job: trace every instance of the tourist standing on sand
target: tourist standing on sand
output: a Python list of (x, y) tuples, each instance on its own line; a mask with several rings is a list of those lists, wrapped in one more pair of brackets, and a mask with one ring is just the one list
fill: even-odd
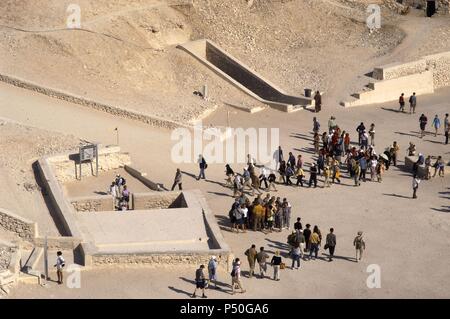
[(439, 119), (438, 115), (435, 115), (435, 116), (433, 120), (432, 125), (435, 130), (435, 136), (436, 138), (439, 129), (441, 125), (440, 119)]
[(362, 171), (361, 170), (360, 166), (359, 161), (354, 161), (354, 163), (352, 167), (353, 172), (354, 176), (354, 181), (355, 185), (353, 186), (360, 186), (360, 183), (359, 178)]
[(226, 164), (225, 169), (226, 167), (226, 171), (225, 172), (227, 177), (226, 182), (226, 186), (230, 186), (229, 187), (233, 186), (233, 183), (232, 178), (235, 174), (233, 170), (229, 164)]
[(438, 174), (440, 177), (444, 177), (444, 172), (445, 164), (442, 158), (442, 156), (438, 156), (438, 157), (434, 165), (433, 165), (435, 169), (433, 176), (434, 178), (438, 172)]
[(317, 186), (317, 174), (318, 170), (316, 165), (317, 164), (313, 163), (310, 169), (310, 173), (309, 186), (307, 187), (311, 187), (312, 183), (314, 183), (314, 188), (318, 187)]
[(419, 119), (420, 129), (421, 130), (420, 134), (420, 138), (423, 138), (424, 134), (425, 136), (425, 132), (427, 121), (427, 117), (423, 114), (422, 113)]
[(410, 114), (416, 113), (415, 112), (415, 111), (417, 100), (416, 94), (417, 93), (413, 92), (413, 96), (412, 94), (409, 99), (410, 107)]
[(311, 259), (314, 252), (314, 259), (318, 258), (319, 247), (320, 243), (320, 239), (318, 231), (318, 227), (317, 229), (315, 225), (314, 230), (310, 237), (310, 248), (309, 259)]
[(255, 268), (257, 251), (256, 250), (256, 246), (253, 244), (250, 248), (245, 251), (245, 256), (246, 254), (249, 264), (249, 278), (252, 278), (254, 273)]
[(264, 251), (264, 247), (260, 247), (260, 252), (256, 255), (256, 259), (258, 263), (260, 272), (260, 278), (262, 279), (264, 278), (267, 271), (267, 260), (269, 257), (269, 255)]
[(217, 285), (217, 274), (218, 262), (216, 256), (211, 256), (210, 260), (208, 264), (208, 269), (209, 281), (210, 283), (214, 282), (214, 287), (215, 289), (219, 289), (219, 287)]
[(175, 178), (174, 177), (174, 182), (172, 186), (171, 190), (172, 192), (175, 188), (178, 184), (179, 190), (182, 190), (182, 174), (180, 169), (178, 168), (177, 167)]
[(370, 126), (369, 132), (370, 140), (370, 145), (374, 147), (375, 145), (375, 125), (373, 122)]
[[(354, 239), (353, 244), (355, 248), (356, 252), (356, 262), (357, 262), (362, 259), (362, 256), (365, 249), (365, 242), (363, 238), (363, 232), (361, 231), (359, 231)], [(359, 254), (359, 259), (358, 257)]]
[(315, 113), (317, 113), (321, 111), (322, 101), (321, 95), (319, 91), (316, 91), (316, 93), (314, 97), (315, 103)]
[(401, 93), (401, 96), (399, 98), (399, 104), (400, 106), (399, 111), (404, 112), (405, 101), (404, 98), (404, 93)]
[(63, 269), (65, 266), (65, 261), (62, 255), (62, 253), (63, 252), (59, 251), (57, 253), (56, 264), (53, 266), (56, 267), (57, 273), (58, 283), (60, 286), (63, 282)]
[(391, 157), (392, 161), (394, 166), (397, 166), (397, 163), (398, 153), (400, 149), (397, 142), (395, 140), (393, 143)]
[(300, 247), (300, 243), (296, 242), (293, 249), (292, 248), (291, 254), (292, 258), (292, 262), (291, 269), (294, 269), (295, 262), (297, 265), (296, 269), (298, 270), (300, 267), (300, 261), (302, 254), (301, 248)]
[(313, 131), (314, 135), (316, 133), (318, 134), (320, 130), (320, 124), (316, 117), (313, 117)]
[(202, 155), (200, 153), (198, 160), (199, 167), (200, 171), (199, 176), (198, 175), (197, 180), (204, 179), (206, 179), (205, 174), (205, 170), (207, 169), (207, 165), (206, 161)]
[(109, 189), (108, 193), (112, 196), (114, 205), (114, 207), (115, 209), (118, 205), (118, 190), (116, 185), (114, 181), (113, 181), (109, 188)]
[(282, 221), (283, 226), (289, 230), (290, 229), (291, 211), (292, 207), (290, 203), (290, 201), (289, 203), (285, 197), (283, 200), (282, 206), (282, 210), (283, 216), (282, 214), (283, 219)]
[(269, 175), (268, 179), (269, 183), (269, 185), (267, 191), (271, 191), (270, 190), (272, 187), (275, 192), (277, 191), (277, 190), (275, 186), (276, 176), (272, 171)]
[(362, 136), (366, 128), (365, 127), (363, 122), (361, 122), (356, 129), (356, 130), (358, 134), (358, 145), (362, 146), (361, 145), (361, 142)]
[(305, 227), (307, 228), (303, 231), (303, 234), (305, 238), (305, 250), (303, 251), (308, 252), (310, 249), (310, 242), (311, 232), (310, 228), (311, 226), (308, 222)]
[(232, 281), (232, 292), (233, 296), (235, 293), (236, 285), (240, 290), (241, 288), (241, 293), (245, 293), (241, 280), (241, 276), (240, 259), (238, 258), (236, 258), (233, 264), (232, 273), (231, 271)]
[(296, 223), (294, 223), (294, 230), (301, 230), (303, 229), (301, 221), (301, 219), (302, 218), (298, 217)]
[(326, 237), (326, 247), (325, 245), (324, 249), (329, 249), (329, 260), (330, 262), (333, 261), (334, 251), (335, 253), (336, 240), (336, 236), (334, 233), (334, 228), (330, 228), (330, 232)]
[(279, 250), (276, 250), (275, 255), (272, 257), (271, 264), (273, 268), (273, 280), (279, 281), (280, 279), (280, 266), (282, 262), (282, 258), (281, 258)]
[(449, 115), (447, 112), (445, 115), (444, 123), (445, 139), (445, 144), (448, 144), (450, 130), (450, 126)]

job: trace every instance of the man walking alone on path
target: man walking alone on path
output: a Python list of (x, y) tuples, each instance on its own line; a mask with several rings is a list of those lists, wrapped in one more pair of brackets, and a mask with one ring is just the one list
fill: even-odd
[(334, 233), (334, 228), (330, 228), (330, 232), (326, 237), (326, 246), (323, 248), (327, 249), (328, 247), (329, 251), (329, 260), (330, 262), (334, 260), (333, 259), (336, 243), (336, 236)]
[[(363, 233), (364, 232), (360, 231), (357, 234), (357, 235), (354, 240), (353, 244), (356, 250), (356, 262), (357, 262), (362, 259), (363, 252), (365, 249), (365, 242), (362, 237)], [(359, 258), (358, 260), (358, 256), (359, 254)]]
[(399, 98), (399, 104), (400, 106), (399, 111), (404, 112), (405, 101), (404, 100), (404, 93), (401, 93), (401, 96)]
[(207, 168), (207, 164), (203, 156), (201, 155), (199, 155), (198, 163), (199, 165), (200, 172), (198, 178), (197, 176), (197, 180), (203, 179), (207, 179), (205, 177), (205, 169)]
[(427, 117), (423, 114), (422, 114), (419, 119), (420, 127), (421, 132), (419, 133), (421, 134), (420, 137), (421, 139), (425, 135), (425, 131), (427, 123)]
[(179, 190), (182, 190), (182, 174), (180, 169), (178, 167), (175, 175), (174, 182), (172, 186), (171, 190), (172, 192), (175, 188), (178, 184)]
[(445, 144), (448, 144), (450, 128), (449, 114), (447, 112), (445, 115), (444, 124), (445, 140)]
[(204, 291), (205, 290), (206, 282), (205, 276), (203, 272), (203, 270), (205, 267), (204, 265), (200, 265), (199, 269), (196, 270), (196, 278), (195, 276), (196, 287), (191, 297), (194, 298), (196, 297), (197, 288), (202, 290), (202, 298), (207, 298)]

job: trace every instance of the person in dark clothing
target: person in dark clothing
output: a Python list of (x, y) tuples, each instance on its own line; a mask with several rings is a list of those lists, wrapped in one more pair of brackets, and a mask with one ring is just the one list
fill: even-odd
[(322, 101), (321, 95), (319, 91), (317, 91), (314, 97), (315, 103), (315, 112), (317, 113), (321, 111)]
[(325, 249), (329, 248), (329, 261), (331, 262), (333, 259), (334, 254), (335, 250), (336, 242), (336, 236), (334, 233), (334, 229), (332, 228), (330, 228), (330, 232), (326, 237), (326, 244)]
[(422, 114), (419, 119), (421, 133), (420, 138), (423, 138), (424, 134), (425, 136), (425, 131), (427, 123), (427, 117), (423, 114)]
[(286, 180), (286, 163), (285, 161), (281, 161), (280, 164), (280, 166), (278, 170), (279, 173), (283, 183), (285, 184), (287, 183)]
[(289, 152), (288, 164), (293, 168), (296, 166), (296, 161), (295, 156), (291, 153), (293, 152)]
[(317, 167), (315, 163), (314, 162), (310, 169), (310, 173), (309, 186), (307, 187), (311, 187), (312, 183), (314, 183), (314, 186), (316, 189), (317, 185)]
[(311, 232), (310, 228), (311, 226), (310, 224), (306, 224), (306, 228), (307, 229), (303, 230), (303, 234), (305, 238), (305, 252), (308, 252), (310, 247), (310, 240)]
[(356, 130), (358, 133), (358, 144), (361, 145), (361, 138), (365, 130), (365, 127), (362, 121), (359, 126), (356, 129)]
[(198, 178), (197, 176), (197, 180), (204, 179), (205, 179), (205, 169), (207, 168), (207, 164), (203, 156), (201, 155), (199, 155), (198, 163), (199, 165), (200, 172)]
[(192, 296), (190, 297), (195, 298), (196, 296), (197, 289), (201, 289), (202, 291), (202, 298), (207, 298), (204, 291), (206, 287), (206, 278), (203, 272), (203, 271), (205, 267), (204, 265), (200, 265), (199, 269), (196, 270), (195, 280), (196, 284), (196, 287)]
[(171, 189), (173, 191), (176, 186), (177, 184), (180, 190), (182, 190), (182, 174), (180, 169), (178, 167), (175, 175), (174, 182)]
[(301, 218), (299, 217), (298, 216), (297, 221), (298, 222), (294, 223), (294, 230), (301, 230), (303, 229), (301, 221)]
[(399, 102), (400, 108), (399, 106), (399, 111), (404, 112), (405, 102), (404, 97), (404, 93), (401, 93), (401, 96), (399, 98)]

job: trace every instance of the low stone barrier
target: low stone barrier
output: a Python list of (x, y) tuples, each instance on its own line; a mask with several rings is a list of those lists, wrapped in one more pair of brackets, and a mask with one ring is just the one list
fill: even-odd
[(178, 192), (165, 192), (161, 194), (141, 193), (136, 193), (132, 194), (133, 200), (133, 209), (136, 210), (161, 209), (170, 208), (184, 208), (188, 207), (186, 202), (182, 193)]
[(7, 230), (15, 233), (21, 238), (28, 241), (32, 241), (38, 234), (38, 228), (37, 223), (28, 220), (22, 217), (12, 213), (7, 210), (0, 208), (0, 225)]
[(112, 196), (106, 195), (98, 195), (96, 196), (90, 196), (71, 198), (70, 201), (76, 211), (81, 212), (89, 212), (110, 211), (115, 211), (114, 202)]

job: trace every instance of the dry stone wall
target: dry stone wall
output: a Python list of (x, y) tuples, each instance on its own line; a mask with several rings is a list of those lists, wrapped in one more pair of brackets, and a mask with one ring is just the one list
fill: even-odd
[(450, 86), (450, 52), (446, 52), (438, 54), (431, 55), (424, 57), (428, 69), (433, 70), (433, 79), (435, 88), (440, 88)]
[(152, 193), (134, 193), (133, 196), (134, 210), (164, 209), (169, 208), (186, 208), (187, 205), (182, 194), (180, 193), (150, 194)]
[(15, 233), (21, 238), (28, 241), (32, 241), (37, 235), (37, 224), (27, 220), (10, 212), (0, 208), (0, 226), (7, 230)]
[(71, 199), (71, 203), (76, 211), (81, 212), (91, 212), (110, 211), (114, 211), (114, 204), (112, 196), (94, 196), (96, 197), (73, 198)]

